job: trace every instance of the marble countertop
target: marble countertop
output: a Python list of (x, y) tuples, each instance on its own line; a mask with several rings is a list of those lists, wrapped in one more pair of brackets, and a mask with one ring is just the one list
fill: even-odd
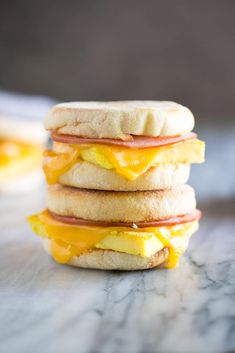
[(191, 182), (196, 188), (199, 196), (199, 207), (205, 211), (200, 230), (192, 239), (188, 252), (181, 261), (180, 267), (174, 270), (159, 270), (141, 271), (130, 273), (81, 270), (55, 264), (42, 250), (39, 239), (33, 235), (25, 221), (27, 215), (43, 207), (43, 193), (39, 190), (33, 194), (11, 197), (0, 197), (0, 245), (1, 249), (0, 266), (0, 351), (4, 353), (133, 353), (222, 353), (235, 351), (235, 174), (234, 161), (235, 141), (232, 129), (224, 131), (217, 129), (201, 133), (208, 143), (207, 165), (194, 167)]

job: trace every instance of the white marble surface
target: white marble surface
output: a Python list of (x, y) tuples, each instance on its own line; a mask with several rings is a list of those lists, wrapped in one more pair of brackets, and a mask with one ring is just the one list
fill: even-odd
[(0, 352), (5, 353), (123, 353), (222, 353), (235, 351), (235, 170), (234, 166), (235, 144), (233, 130), (223, 131), (218, 129), (209, 133), (202, 131), (202, 135), (209, 141), (207, 166), (194, 166), (191, 182), (196, 186), (201, 200), (200, 205), (204, 212), (204, 218), (199, 232), (192, 239), (189, 250), (177, 270), (154, 270), (143, 272), (127, 273), (81, 270), (55, 264), (42, 250), (39, 239), (33, 235), (25, 221), (26, 215), (41, 208), (43, 196), (40, 189), (33, 194), (0, 199), (0, 245), (1, 249), (0, 266)]

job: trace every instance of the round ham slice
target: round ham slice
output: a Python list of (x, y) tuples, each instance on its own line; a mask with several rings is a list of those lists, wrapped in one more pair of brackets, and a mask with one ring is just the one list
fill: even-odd
[(189, 133), (184, 135), (168, 137), (160, 137), (138, 136), (133, 136), (132, 140), (126, 141), (116, 139), (100, 138), (88, 138), (76, 136), (59, 134), (55, 130), (51, 134), (52, 141), (70, 144), (102, 144), (118, 146), (126, 147), (131, 148), (147, 148), (164, 146), (169, 145), (188, 140), (197, 138), (197, 135), (194, 133)]
[(116, 222), (109, 222), (101, 221), (87, 220), (79, 218), (58, 215), (50, 211), (49, 212), (52, 218), (60, 222), (65, 223), (71, 225), (83, 226), (106, 227), (130, 227), (134, 229), (136, 228), (159, 227), (165, 227), (177, 225), (192, 222), (201, 219), (201, 211), (196, 209), (191, 213), (174, 217), (167, 219), (155, 221), (143, 222), (130, 223)]

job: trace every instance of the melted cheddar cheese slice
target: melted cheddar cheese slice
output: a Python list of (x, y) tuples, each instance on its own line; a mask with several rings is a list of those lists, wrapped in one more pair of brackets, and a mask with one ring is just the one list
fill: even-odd
[(115, 171), (129, 180), (134, 180), (144, 173), (153, 166), (164, 163), (202, 163), (204, 160), (205, 147), (204, 142), (197, 139), (193, 139), (174, 144), (160, 147), (136, 149), (118, 146), (100, 145), (96, 144), (88, 145), (54, 143), (53, 147), (53, 151), (45, 151), (44, 156), (43, 168), (46, 175), (47, 181), (50, 185), (58, 182), (58, 177), (68, 171), (74, 164), (80, 160), (87, 161), (102, 168), (109, 169), (115, 169)]
[(28, 144), (16, 141), (4, 140), (0, 140), (0, 182), (4, 182), (19, 175), (23, 174), (34, 169), (34, 168), (39, 167), (42, 161), (43, 147), (40, 145)]
[(30, 216), (28, 220), (34, 232), (42, 237), (50, 238), (51, 242), (51, 253), (54, 259), (60, 263), (67, 263), (73, 256), (77, 256), (93, 248), (103, 249), (117, 251), (144, 257), (150, 257), (165, 247), (169, 247), (169, 258), (166, 265), (169, 269), (176, 267), (181, 256), (186, 250), (190, 236), (198, 229), (198, 221), (167, 227), (157, 227), (139, 228), (135, 229), (127, 227), (105, 227), (72, 225), (60, 222), (52, 218), (48, 211), (46, 210), (37, 215)]

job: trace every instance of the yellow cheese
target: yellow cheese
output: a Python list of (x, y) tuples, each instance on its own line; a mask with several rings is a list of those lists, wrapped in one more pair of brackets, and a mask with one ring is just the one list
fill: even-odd
[(99, 242), (95, 247), (101, 249), (105, 249), (128, 253), (134, 255), (139, 255), (143, 257), (150, 257), (154, 254), (159, 251), (164, 247), (162, 243), (153, 233), (149, 232), (144, 232), (140, 230), (139, 232), (133, 231), (117, 231), (119, 230), (112, 231)]
[(115, 171), (129, 180), (134, 180), (154, 166), (165, 163), (201, 163), (204, 161), (205, 143), (197, 139), (192, 139), (170, 145), (158, 147), (135, 149), (124, 147), (93, 144), (94, 145), (71, 145), (60, 143), (54, 143), (53, 151), (46, 151), (44, 154), (44, 160), (43, 167), (49, 184), (53, 184), (57, 182), (60, 175), (61, 175), (71, 168), (73, 164), (81, 160), (87, 161), (106, 169), (115, 169)]
[(53, 151), (49, 150), (45, 151), (44, 154), (43, 165), (43, 169), (45, 173), (47, 181), (49, 184), (53, 184), (57, 183), (59, 176), (63, 174), (73, 166), (73, 164), (77, 161), (80, 152), (78, 148), (74, 148), (68, 144), (67, 149), (64, 153), (59, 154)]
[(42, 158), (43, 149), (41, 145), (26, 144), (21, 142), (16, 141), (0, 140), (0, 182), (5, 181), (32, 170), (35, 168), (40, 166)]
[(198, 229), (198, 222), (196, 221), (178, 225), (166, 227), (159, 227), (139, 228), (135, 229), (127, 227), (108, 227), (86, 226), (71, 225), (57, 221), (51, 217), (47, 210), (39, 214), (29, 217), (28, 220), (34, 232), (42, 237), (48, 237), (51, 241), (51, 253), (54, 259), (60, 263), (67, 263), (73, 256), (77, 256), (93, 248), (112, 250), (145, 257), (149, 257), (159, 251), (164, 247), (169, 247), (169, 258), (166, 265), (169, 269), (176, 267), (181, 256), (186, 250), (190, 236)]

